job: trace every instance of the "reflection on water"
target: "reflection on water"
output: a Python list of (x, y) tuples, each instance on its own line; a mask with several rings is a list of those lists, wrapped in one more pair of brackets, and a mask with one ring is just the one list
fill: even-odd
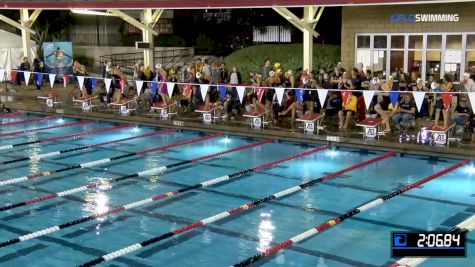
[[(33, 159), (30, 161), (30, 172), (33, 173), (39, 172), (40, 170), (39, 161), (41, 160), (34, 158), (35, 157), (41, 154), (42, 149), (40, 143), (38, 143), (30, 145), (29, 155), (27, 156), (33, 157)], [(35, 133), (31, 134), (33, 135), (28, 135), (27, 138), (28, 142), (33, 142), (38, 140), (37, 134)]]
[(259, 252), (263, 252), (268, 249), (269, 249), (273, 239), (273, 233), (275, 229), (275, 227), (272, 222), (271, 219), (271, 213), (265, 212), (264, 212), (260, 214), (261, 220), (261, 224), (260, 222), (258, 233), (259, 243), (257, 248), (256, 248)]
[[(84, 216), (88, 216), (103, 213), (109, 210), (109, 198), (105, 192), (102, 191), (112, 189), (112, 185), (105, 183), (98, 187), (97, 191), (86, 191), (85, 196), (85, 202), (83, 205), (82, 209)], [(106, 178), (96, 177), (91, 177), (89, 180), (94, 183), (95, 182), (101, 182), (107, 179)], [(100, 222), (107, 220), (107, 215), (96, 219)], [(100, 233), (100, 228), (101, 224), (99, 223), (96, 227), (96, 234), (99, 235)]]

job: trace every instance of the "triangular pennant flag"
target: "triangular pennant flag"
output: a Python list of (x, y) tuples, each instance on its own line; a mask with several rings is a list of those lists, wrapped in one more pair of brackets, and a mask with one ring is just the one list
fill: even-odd
[(63, 76), (63, 84), (66, 89), (69, 79), (69, 75), (65, 74)]
[(43, 77), (43, 73), (37, 73), (36, 76), (36, 85), (40, 86), (42, 85)]
[(142, 90), (144, 81), (140, 80), (135, 80), (137, 92), (138, 97), (140, 95)]
[(153, 97), (157, 95), (158, 91), (158, 87), (157, 83), (152, 81), (151, 83), (151, 87), (152, 95)]
[(296, 89), (296, 97), (297, 103), (301, 104), (303, 103), (303, 99), (304, 91), (303, 89)]
[(328, 91), (327, 89), (317, 89), (318, 96), (319, 100), (321, 106), (323, 107), (325, 103), (327, 97)]
[(121, 93), (124, 94), (125, 84), (125, 82), (122, 78), (119, 82), (121, 90)]
[(200, 90), (201, 96), (203, 101), (205, 101), (207, 94), (208, 88), (209, 90), (209, 85), (205, 84), (201, 84), (200, 86)]
[(50, 89), (51, 87), (52, 89), (55, 81), (56, 75), (56, 74), (49, 74)]
[(171, 82), (167, 82), (166, 84), (167, 88), (167, 91), (170, 98), (172, 97), (175, 86), (175, 83)]
[(106, 89), (107, 94), (109, 94), (112, 80), (111, 78), (105, 78), (104, 81)]
[(472, 110), (473, 112), (475, 109), (475, 92), (470, 92), (468, 93), (470, 104), (471, 102)]
[(363, 91), (363, 95), (365, 104), (367, 110), (369, 110), (374, 94), (374, 91)]
[(238, 86), (236, 87), (238, 94), (238, 96), (242, 104), (244, 99), (245, 86)]
[(185, 85), (183, 90), (183, 94), (185, 97), (186, 98), (190, 98), (191, 96), (192, 90), (192, 86), (188, 84), (186, 85)]
[(396, 107), (397, 104), (399, 99), (400, 93), (398, 92), (390, 92), (389, 96), (390, 98), (391, 103), (393, 107)]
[(17, 71), (13, 71), (12, 69), (11, 75), (12, 79), (12, 83), (15, 84), (16, 84), (17, 77), (18, 73)]
[(279, 105), (282, 105), (282, 102), (285, 88), (281, 87), (276, 87), (275, 90), (277, 97), (277, 98)]
[(29, 81), (31, 73), (32, 72), (26, 71), (23, 72), (24, 75), (25, 85), (28, 86)]
[(218, 88), (220, 95), (221, 100), (223, 101), (225, 99), (227, 91), (227, 86), (219, 86)]
[(0, 83), (3, 82), (5, 74), (5, 73), (4, 69), (0, 69)]
[(84, 76), (77, 76), (77, 78), (80, 90), (82, 91), (83, 90), (84, 82)]
[(350, 99), (351, 93), (350, 91), (343, 91), (342, 94), (343, 106), (345, 107), (348, 103)]
[(448, 111), (450, 108), (450, 106), (452, 102), (453, 94), (451, 93), (442, 93), (442, 98), (445, 110)]
[(265, 92), (265, 89), (263, 88), (256, 88), (256, 93), (258, 97), (258, 101), (261, 102)]
[(92, 92), (94, 92), (96, 88), (97, 84), (97, 78), (95, 77), (91, 77), (90, 80), (91, 82)]
[(418, 112), (420, 112), (424, 98), (426, 93), (421, 91), (414, 91), (413, 94)]

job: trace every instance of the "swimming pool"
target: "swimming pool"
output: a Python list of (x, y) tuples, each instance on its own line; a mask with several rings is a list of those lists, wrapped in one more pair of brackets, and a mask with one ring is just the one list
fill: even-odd
[[(278, 192), (361, 163), (367, 164), (283, 198), (276, 199), (216, 221), (205, 226), (184, 231), (105, 263), (109, 266), (229, 266), (302, 232), (403, 186), (415, 182), (460, 162), (456, 160), (408, 155), (391, 155), (381, 152), (340, 147), (336, 148), (254, 138), (165, 129), (54, 117), (40, 120), (35, 115), (19, 114), (11, 117), (0, 117), (0, 170), (0, 182), (9, 181), (0, 186), (0, 244), (0, 266), (75, 266), (136, 243), (152, 238)], [(390, 254), (390, 232), (395, 231), (447, 230), (475, 213), (475, 184), (471, 167), (467, 165), (351, 218), (320, 234), (256, 263), (265, 266), (387, 266), (394, 261)], [(431, 259), (418, 266), (475, 266), (475, 233), (467, 234), (468, 257), (453, 259)], [(80, 218), (112, 211), (110, 215), (81, 222)], [(158, 195), (153, 201), (137, 202)], [(136, 202), (125, 209), (113, 209)], [(89, 184), (94, 184), (90, 189), (82, 187)], [(25, 236), (33, 232), (40, 236)], [(6, 245), (9, 240), (18, 240)]]

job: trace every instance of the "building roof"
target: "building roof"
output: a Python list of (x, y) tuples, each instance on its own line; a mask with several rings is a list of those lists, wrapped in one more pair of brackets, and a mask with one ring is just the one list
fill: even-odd
[(181, 9), (188, 8), (202, 9), (209, 8), (251, 8), (280, 6), (281, 7), (299, 7), (313, 5), (335, 6), (356, 5), (372, 5), (405, 4), (457, 2), (473, 2), (473, 0), (183, 0), (179, 1), (173, 0), (78, 0), (71, 1), (59, 0), (5, 0), (0, 2), (0, 8), (7, 9), (29, 8), (56, 9), (84, 8), (91, 9), (132, 9), (155, 8)]

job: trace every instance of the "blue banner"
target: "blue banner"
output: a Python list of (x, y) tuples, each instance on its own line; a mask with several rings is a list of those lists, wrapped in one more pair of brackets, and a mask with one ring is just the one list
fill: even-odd
[(158, 87), (156, 82), (151, 82), (151, 86), (152, 96), (154, 97), (156, 96), (158, 91)]
[(36, 85), (41, 86), (42, 86), (43, 78), (43, 73), (36, 73)]
[(91, 79), (92, 92), (94, 92), (96, 88), (97, 84), (97, 79), (98, 78), (94, 77), (89, 78)]
[(397, 103), (399, 99), (400, 93), (398, 92), (391, 92), (389, 96), (392, 104), (393, 108), (396, 107)]
[(227, 86), (220, 86), (218, 87), (219, 89), (220, 95), (222, 102), (225, 98), (227, 90)]
[(296, 98), (298, 103), (301, 104), (303, 103), (303, 99), (304, 91), (303, 89), (296, 89)]

